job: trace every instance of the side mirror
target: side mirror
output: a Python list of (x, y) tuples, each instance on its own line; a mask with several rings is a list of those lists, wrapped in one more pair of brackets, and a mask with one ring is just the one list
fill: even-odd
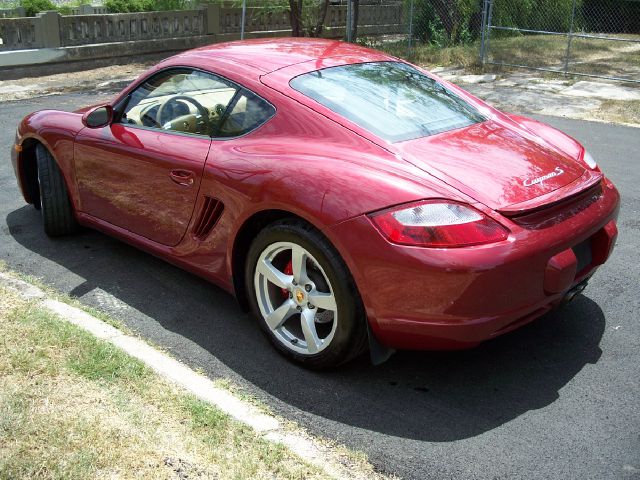
[(113, 109), (111, 105), (100, 105), (89, 110), (82, 116), (82, 121), (85, 126), (89, 128), (98, 128), (103, 127), (108, 125), (112, 122), (113, 118)]

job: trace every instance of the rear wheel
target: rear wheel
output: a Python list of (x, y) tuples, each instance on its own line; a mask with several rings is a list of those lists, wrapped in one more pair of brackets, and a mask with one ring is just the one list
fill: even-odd
[(42, 145), (38, 145), (36, 149), (37, 169), (41, 209), (45, 233), (50, 236), (59, 236), (74, 233), (77, 229), (77, 224), (62, 173), (49, 151)]
[(349, 360), (362, 353), (366, 347), (366, 326), (360, 299), (349, 274), (341, 258), (318, 231), (302, 221), (291, 220), (278, 222), (267, 227), (257, 236), (250, 248), (246, 269), (246, 286), (253, 312), (257, 316), (261, 326), (277, 349), (296, 362), (311, 368), (324, 368), (336, 366)]

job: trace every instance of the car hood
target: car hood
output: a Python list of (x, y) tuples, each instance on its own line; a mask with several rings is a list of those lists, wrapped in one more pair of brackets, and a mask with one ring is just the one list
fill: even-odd
[(495, 210), (510, 212), (529, 210), (582, 190), (592, 184), (597, 179), (576, 161), (527, 131), (491, 120), (464, 128), (428, 137), (401, 142), (394, 145), (405, 160)]

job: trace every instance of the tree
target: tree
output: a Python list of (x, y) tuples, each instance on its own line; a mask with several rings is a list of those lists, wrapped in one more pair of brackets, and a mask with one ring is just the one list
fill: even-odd
[(474, 12), (478, 6), (477, 0), (433, 0), (432, 5), (446, 33), (447, 37), (452, 44), (459, 43), (463, 29), (468, 28), (468, 24)]
[[(331, 0), (255, 0), (255, 9), (250, 15), (258, 16), (287, 13), (289, 16), (293, 37), (319, 37), (323, 34)], [(242, 0), (234, 0), (233, 5), (237, 7), (242, 5)], [(129, 0), (116, 0), (119, 1), (131, 1)]]
[(482, 0), (415, 0), (415, 12), (416, 35), (429, 42), (443, 46), (447, 46), (466, 42), (472, 35), (480, 33), (480, 24)]
[(292, 30), (292, 36), (297, 37), (303, 36), (316, 37), (320, 37), (323, 32), (328, 10), (330, 0), (288, 0), (290, 18)]

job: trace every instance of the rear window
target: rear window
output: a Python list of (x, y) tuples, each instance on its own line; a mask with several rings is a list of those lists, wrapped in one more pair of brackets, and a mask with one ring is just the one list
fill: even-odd
[(468, 126), (486, 119), (473, 107), (432, 79), (410, 65), (398, 62), (373, 62), (332, 67), (303, 74), (291, 80), (291, 87), (372, 133), (390, 142), (396, 142), (418, 138)]

